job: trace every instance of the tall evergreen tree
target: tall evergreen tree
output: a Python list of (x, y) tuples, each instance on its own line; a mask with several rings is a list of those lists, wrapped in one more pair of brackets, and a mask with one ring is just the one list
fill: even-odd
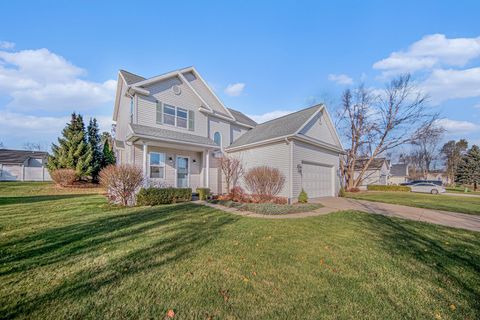
[(89, 124), (87, 128), (87, 140), (90, 152), (92, 156), (91, 161), (89, 165), (89, 169), (91, 173), (92, 180), (95, 182), (98, 180), (98, 175), (100, 171), (102, 164), (102, 157), (101, 144), (98, 125), (96, 118), (90, 118)]
[(81, 114), (72, 113), (71, 119), (62, 132), (62, 137), (58, 137), (58, 145), (52, 143), (52, 154), (49, 158), (48, 163), (48, 168), (51, 170), (63, 168), (74, 169), (80, 179), (91, 175), (91, 169), (90, 164), (92, 160), (92, 153), (87, 143), (87, 140), (85, 134), (85, 128)]
[(103, 148), (102, 167), (105, 167), (112, 164), (115, 164), (116, 162), (115, 153), (114, 155), (113, 149), (110, 143), (111, 143), (110, 140), (105, 140), (103, 144)]
[(473, 185), (475, 191), (476, 191), (480, 182), (480, 149), (477, 145), (473, 145), (462, 158), (457, 168), (456, 177), (456, 181), (464, 184), (468, 184)]
[(459, 162), (464, 154), (468, 148), (468, 142), (464, 139), (458, 140), (460, 141), (451, 140), (444, 144), (441, 150), (441, 152), (445, 161), (445, 165), (449, 183), (451, 183), (454, 181), (457, 168)]

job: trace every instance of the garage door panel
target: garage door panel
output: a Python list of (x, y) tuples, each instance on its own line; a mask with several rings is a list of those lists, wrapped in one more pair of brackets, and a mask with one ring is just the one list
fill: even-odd
[(318, 164), (306, 163), (302, 163), (302, 186), (303, 188), (310, 198), (322, 197), (327, 196), (332, 196), (332, 192), (333, 188), (332, 184), (333, 182), (332, 176), (333, 174), (333, 170), (331, 166), (322, 165)]

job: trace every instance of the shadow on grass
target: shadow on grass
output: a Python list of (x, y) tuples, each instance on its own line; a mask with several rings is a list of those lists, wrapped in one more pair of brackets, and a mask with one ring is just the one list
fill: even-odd
[[(453, 233), (443, 227), (428, 224), (401, 220), (396, 218), (391, 218), (380, 215), (370, 215), (368, 221), (372, 221), (372, 230), (381, 237), (380, 245), (392, 256), (401, 255), (404, 261), (417, 261), (430, 270), (422, 273), (417, 270), (401, 270), (408, 278), (413, 276), (430, 281), (434, 281), (452, 296), (463, 295), (464, 301), (468, 301), (472, 310), (476, 310), (478, 316), (480, 312), (480, 237), (471, 231), (461, 231), (457, 230)], [(437, 295), (443, 295), (440, 291)], [(427, 317), (432, 315), (421, 315)], [(465, 318), (469, 318), (468, 314)]]
[(200, 248), (217, 237), (224, 226), (233, 223), (240, 218), (231, 215), (223, 214), (210, 208), (192, 204), (182, 204), (172, 206), (151, 208), (116, 214), (86, 223), (47, 230), (25, 238), (7, 243), (0, 251), (6, 252), (10, 248), (17, 248), (9, 255), (4, 255), (0, 260), (4, 274), (23, 272), (61, 261), (71, 260), (73, 264), (77, 256), (97, 251), (99, 256), (106, 253), (101, 250), (109, 246), (115, 246), (114, 250), (119, 251), (123, 245), (128, 246), (122, 254), (109, 259), (107, 263), (92, 267), (86, 266), (60, 284), (51, 288), (46, 292), (33, 297), (20, 299), (16, 304), (6, 306), (0, 314), (0, 318), (7, 319), (21, 315), (27, 316), (47, 302), (54, 300), (76, 299), (95, 292), (106, 286), (138, 273), (174, 263), (181, 259), (194, 253)]
[(49, 195), (27, 196), (1, 197), (0, 198), (0, 205), (25, 204), (35, 203), (39, 202), (61, 200), (88, 196), (95, 195), (94, 193), (85, 193), (83, 194), (76, 194), (54, 195)]

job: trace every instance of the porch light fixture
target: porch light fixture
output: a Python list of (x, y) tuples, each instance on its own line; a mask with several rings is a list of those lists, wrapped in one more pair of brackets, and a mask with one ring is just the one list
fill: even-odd
[(169, 161), (172, 162), (173, 162), (173, 158), (171, 157), (169, 157)]
[(196, 159), (191, 160), (194, 162), (192, 163), (196, 163)]

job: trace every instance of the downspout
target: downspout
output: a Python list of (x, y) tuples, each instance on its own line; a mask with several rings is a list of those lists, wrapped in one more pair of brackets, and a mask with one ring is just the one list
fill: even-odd
[(293, 200), (293, 141), (291, 141), (287, 138), (285, 138), (285, 142), (289, 145), (290, 149), (289, 156), (289, 192), (288, 203), (291, 204)]

